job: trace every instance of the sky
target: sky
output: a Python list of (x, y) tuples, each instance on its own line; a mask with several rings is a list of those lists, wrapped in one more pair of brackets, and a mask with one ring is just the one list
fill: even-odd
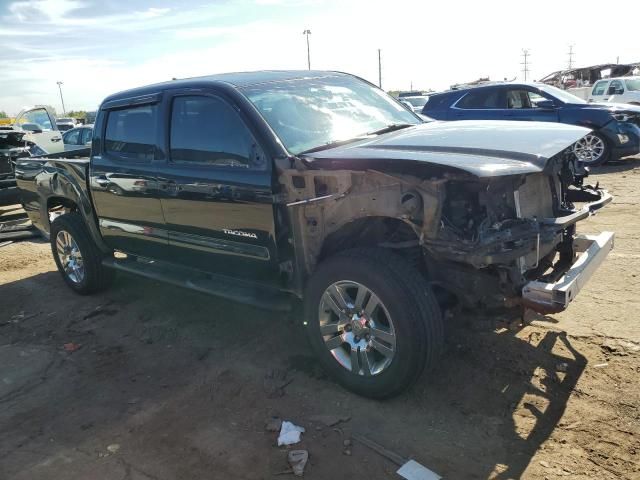
[(14, 115), (24, 106), (47, 103), (62, 112), (57, 82), (61, 80), (66, 110), (95, 110), (105, 96), (124, 89), (179, 78), (234, 71), (307, 68), (307, 49), (303, 30), (310, 29), (311, 68), (346, 71), (378, 84), (378, 48), (382, 59), (382, 87), (386, 90), (430, 89), (443, 90), (454, 84), (488, 76), (493, 80), (522, 79), (522, 48), (530, 50), (530, 81), (567, 66), (569, 45), (573, 45), (576, 66), (613, 62), (640, 62), (640, 42), (636, 28), (622, 27), (619, 18), (640, 18), (640, 1), (625, 2), (611, 19), (598, 1), (584, 0), (577, 2), (539, 0), (535, 2), (484, 0), (367, 0), (27, 0), (0, 0), (0, 110)]

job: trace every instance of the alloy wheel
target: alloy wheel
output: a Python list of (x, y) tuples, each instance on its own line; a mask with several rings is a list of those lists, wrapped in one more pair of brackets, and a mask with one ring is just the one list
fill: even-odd
[(573, 147), (573, 151), (577, 158), (587, 164), (596, 163), (604, 155), (606, 148), (604, 141), (598, 136), (593, 134), (589, 134), (576, 142)]
[(353, 281), (340, 281), (332, 284), (323, 293), (319, 307), (319, 319), (320, 331), (325, 346), (340, 365), (354, 374), (362, 376), (371, 376), (379, 374), (389, 367), (396, 353), (396, 336), (393, 322), (388, 311), (377, 295), (364, 285)]
[(77, 243), (70, 233), (64, 230), (60, 230), (56, 237), (56, 250), (61, 264), (65, 274), (73, 283), (81, 283), (85, 276), (85, 269), (82, 255)]

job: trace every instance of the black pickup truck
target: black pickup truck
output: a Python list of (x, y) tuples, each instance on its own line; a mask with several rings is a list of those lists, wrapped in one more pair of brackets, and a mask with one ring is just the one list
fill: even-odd
[(395, 395), (415, 381), (423, 370), (435, 363), (443, 343), (443, 310), (520, 318), (526, 308), (544, 313), (564, 310), (613, 247), (613, 234), (576, 235), (576, 224), (610, 201), (609, 193), (583, 183), (587, 173), (569, 148), (590, 131), (581, 127), (544, 123), (473, 121), (427, 123), (369, 82), (341, 72), (268, 72), (219, 75), (172, 81), (115, 94), (103, 101), (96, 119), (91, 157), (79, 160), (24, 158), (15, 167), (23, 204), (34, 224), (50, 237), (53, 255), (66, 284), (82, 295), (107, 287), (116, 269), (269, 308), (297, 311), (322, 364), (340, 383), (359, 394), (379, 398)]

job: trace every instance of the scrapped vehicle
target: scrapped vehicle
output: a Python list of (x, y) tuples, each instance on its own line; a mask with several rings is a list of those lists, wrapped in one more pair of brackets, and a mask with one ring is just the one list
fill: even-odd
[(427, 102), (429, 97), (425, 95), (417, 95), (413, 96), (404, 96), (397, 99), (415, 113), (421, 113), (424, 107)]
[(634, 77), (616, 78), (601, 80), (594, 85), (587, 102), (598, 102), (625, 103), (640, 106), (640, 76)]
[[(64, 145), (62, 141), (62, 136), (56, 124), (56, 119), (54, 111), (50, 107), (42, 105), (36, 105), (36, 106), (22, 110), (17, 116), (11, 128), (14, 130), (25, 132), (24, 139), (35, 144), (48, 154), (59, 153), (64, 151)], [(7, 127), (0, 127), (1, 130)]]
[(585, 165), (597, 166), (609, 161), (640, 153), (640, 107), (631, 105), (599, 104), (589, 103), (561, 89), (540, 83), (507, 83), (496, 83), (473, 88), (448, 91), (432, 95), (421, 113), (437, 120), (466, 120), (475, 119), (556, 122), (583, 126), (593, 130), (573, 146), (574, 152)]
[[(425, 367), (433, 368), (443, 347), (445, 313), (469, 312), (519, 320), (526, 309), (557, 313), (569, 305), (612, 248), (614, 234), (576, 235), (576, 225), (612, 199), (605, 190), (585, 184), (586, 171), (569, 147), (590, 133), (588, 129), (569, 125), (481, 121), (425, 123), (376, 86), (345, 73), (314, 71), (269, 71), (218, 75), (167, 82), (111, 95), (101, 104), (95, 125), (90, 158), (79, 160), (24, 159), (17, 163), (16, 174), (24, 206), (34, 224), (50, 237), (53, 256), (65, 283), (80, 295), (105, 289), (117, 270), (263, 307), (293, 312), (306, 329), (309, 341), (323, 366), (341, 384), (359, 394), (380, 399), (396, 395), (416, 381)], [(221, 329), (228, 318), (218, 318)]]
[(14, 204), (19, 202), (19, 198), (18, 191), (15, 180), (15, 162), (20, 158), (35, 156), (39, 156), (46, 153), (32, 142), (25, 139), (26, 132), (0, 128), (0, 205)]

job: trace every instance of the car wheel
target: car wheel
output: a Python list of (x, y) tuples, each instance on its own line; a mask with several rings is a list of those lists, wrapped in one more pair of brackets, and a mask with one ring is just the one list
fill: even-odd
[(58, 217), (51, 223), (51, 245), (53, 256), (59, 271), (67, 284), (76, 292), (83, 295), (100, 291), (109, 285), (113, 277), (113, 271), (103, 266), (102, 261), (105, 256), (97, 247), (93, 241), (88, 230), (83, 221), (82, 217), (77, 213), (68, 213)]
[(598, 166), (603, 164), (609, 159), (610, 153), (610, 149), (607, 140), (601, 135), (595, 132), (591, 132), (584, 137), (576, 142), (573, 146), (573, 151), (577, 158), (583, 162), (587, 166)]
[(370, 398), (388, 398), (400, 393), (416, 381), (425, 367), (432, 367), (441, 353), (443, 342), (443, 327), (440, 309), (432, 292), (424, 277), (401, 256), (383, 249), (376, 248), (347, 251), (336, 255), (321, 263), (308, 282), (304, 303), (307, 332), (311, 344), (322, 365), (334, 379), (353, 392)]

